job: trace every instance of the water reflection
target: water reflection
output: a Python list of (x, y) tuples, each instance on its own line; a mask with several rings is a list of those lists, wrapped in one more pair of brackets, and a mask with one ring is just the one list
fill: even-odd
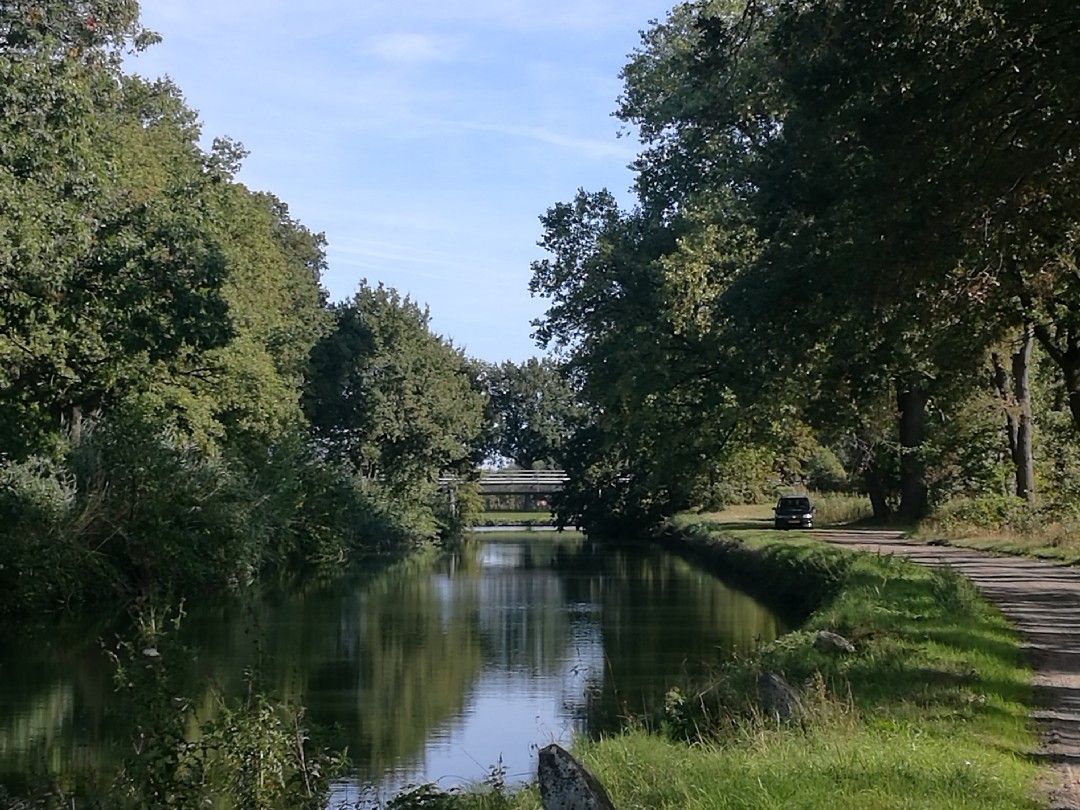
[[(195, 654), (178, 663), (188, 695), (208, 713), (207, 683), (237, 695), (244, 687), (244, 670), (258, 661), (271, 692), (308, 706), (310, 720), (327, 731), (335, 746), (348, 746), (356, 777), (340, 786), (341, 798), (355, 796), (366, 783), (387, 791), (409, 783), (438, 780), (444, 786), (481, 778), (500, 758), (511, 778), (529, 776), (536, 746), (615, 728), (625, 714), (640, 712), (662, 698), (667, 686), (734, 649), (772, 638), (781, 630), (774, 614), (680, 559), (658, 550), (610, 550), (587, 543), (579, 536), (532, 535), (491, 536), (437, 560), (413, 559), (384, 570), (317, 582), (247, 607), (233, 604), (192, 608), (181, 632)], [(18, 632), (14, 627), (0, 633), (0, 781), (19, 792), (39, 773), (100, 790), (124, 755), (131, 731), (124, 705), (112, 689), (111, 672), (97, 642), (102, 626)]]

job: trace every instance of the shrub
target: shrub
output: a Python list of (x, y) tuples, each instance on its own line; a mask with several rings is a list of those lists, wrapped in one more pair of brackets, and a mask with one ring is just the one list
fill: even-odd
[(253, 580), (259, 561), (258, 535), (252, 528), (251, 493), (238, 469), (222, 457), (208, 456), (195, 447), (130, 414), (92, 425), (81, 444), (71, 452), (69, 461), (77, 486), (77, 498), (65, 529), (85, 549), (104, 558), (118, 575), (116, 585), (137, 594), (162, 586), (182, 585), (184, 590), (216, 588)]
[(47, 458), (35, 457), (23, 462), (0, 465), (0, 613), (76, 600), (102, 576), (100, 560), (76, 542), (67, 529), (77, 498), (74, 478), (61, 466)]
[(989, 494), (971, 498), (954, 498), (939, 506), (932, 515), (928, 522), (947, 532), (960, 531), (967, 529), (985, 529), (1023, 533), (1028, 533), (1038, 529), (1044, 517), (1038, 508), (1019, 498), (997, 494)]
[(388, 551), (459, 528), (477, 500), (465, 491), (458, 499), (463, 508), (451, 514), (432, 485), (418, 485), (408, 492), (390, 492), (378, 482), (360, 478), (348, 466), (326, 459), (303, 433), (297, 432), (264, 451), (261, 458), (249, 451), (242, 460), (225, 454), (209, 454), (162, 425), (131, 411), (85, 425), (82, 441), (57, 461), (40, 458), (0, 466), (0, 612), (32, 611), (91, 599), (132, 598), (160, 591), (177, 595), (219, 591), (249, 584), (262, 573), (310, 563), (342, 563), (358, 551)]
[(345, 771), (346, 757), (313, 743), (303, 708), (276, 699), (258, 687), (258, 672), (246, 672), (247, 690), (243, 699), (227, 699), (216, 686), (205, 686), (203, 696), (181, 694), (179, 672), (192, 651), (175, 639), (184, 614), (182, 610), (141, 605), (134, 611), (135, 632), (108, 651), (114, 666), (114, 683), (129, 700), (134, 744), (110, 787), (108, 807), (207, 807), (228, 806), (265, 810), (325, 807), (331, 781)]
[(838, 458), (832, 450), (827, 447), (819, 446), (804, 464), (803, 470), (807, 485), (810, 489), (820, 492), (841, 492), (850, 487), (849, 476)]

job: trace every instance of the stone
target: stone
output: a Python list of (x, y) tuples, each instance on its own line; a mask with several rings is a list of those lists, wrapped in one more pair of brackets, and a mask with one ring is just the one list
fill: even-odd
[(787, 723), (801, 719), (804, 713), (804, 708), (801, 700), (796, 690), (781, 677), (773, 673), (764, 673), (758, 677), (757, 685), (761, 706), (766, 714), (775, 718), (778, 722)]
[(817, 631), (814, 641), (814, 648), (820, 652), (829, 654), (850, 653), (855, 653), (855, 646), (849, 640), (838, 634), (824, 630)]
[(543, 810), (614, 810), (612, 802), (597, 778), (569, 753), (556, 744), (551, 744), (539, 751), (538, 780)]

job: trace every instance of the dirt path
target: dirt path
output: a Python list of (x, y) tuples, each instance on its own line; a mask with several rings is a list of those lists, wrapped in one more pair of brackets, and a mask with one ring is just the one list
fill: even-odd
[(901, 533), (885, 531), (830, 530), (814, 532), (815, 536), (834, 544), (868, 551), (903, 556), (923, 564), (953, 568), (973, 581), (987, 598), (994, 602), (1020, 631), (1036, 672), (1035, 683), (1040, 709), (1033, 713), (1042, 735), (1042, 746), (1035, 756), (1052, 764), (1059, 779), (1050, 789), (1052, 809), (1059, 810), (1080, 810), (1080, 568), (1016, 557), (1001, 556), (965, 549), (926, 545), (905, 541)]

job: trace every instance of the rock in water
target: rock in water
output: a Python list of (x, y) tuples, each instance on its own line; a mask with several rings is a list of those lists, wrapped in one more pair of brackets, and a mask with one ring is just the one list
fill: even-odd
[(822, 630), (817, 632), (814, 641), (814, 646), (819, 652), (826, 653), (855, 653), (855, 646), (848, 640), (842, 636), (828, 631)]
[(539, 751), (538, 781), (543, 810), (614, 810), (613, 804), (600, 783), (580, 762), (558, 745), (552, 744)]
[(785, 723), (800, 720), (804, 712), (804, 708), (796, 690), (781, 677), (772, 673), (763, 673), (758, 679), (758, 690), (762, 708), (769, 715), (776, 718), (778, 722)]

